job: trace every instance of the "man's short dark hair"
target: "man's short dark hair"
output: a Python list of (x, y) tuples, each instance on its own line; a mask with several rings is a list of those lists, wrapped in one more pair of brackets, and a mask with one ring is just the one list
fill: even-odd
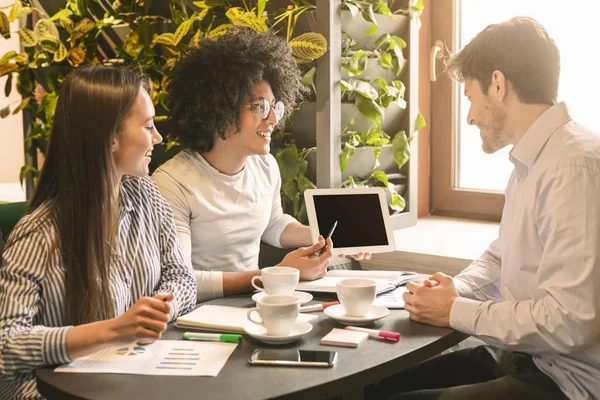
[(285, 40), (276, 36), (272, 33), (258, 33), (248, 28), (237, 28), (213, 39), (202, 38), (197, 48), (193, 49), (190, 54), (175, 67), (168, 88), (171, 117), (174, 124), (174, 133), (179, 139), (183, 146), (200, 153), (210, 151), (213, 147), (216, 134), (225, 139), (226, 128), (233, 124), (239, 129), (240, 109), (246, 95), (253, 96), (252, 87), (263, 80), (270, 84), (276, 100), (284, 103), (286, 112), (290, 111), (303, 97), (307, 89), (303, 84), (300, 71)]
[(449, 60), (446, 70), (451, 77), (459, 81), (472, 80), (477, 80), (486, 94), (492, 81), (492, 73), (496, 70), (500, 70), (511, 83), (520, 100), (527, 104), (554, 104), (557, 100), (558, 87), (560, 71), (560, 57), (557, 45), (542, 25), (532, 18), (526, 17), (516, 17), (502, 23), (489, 25), (481, 32), (456, 55)]

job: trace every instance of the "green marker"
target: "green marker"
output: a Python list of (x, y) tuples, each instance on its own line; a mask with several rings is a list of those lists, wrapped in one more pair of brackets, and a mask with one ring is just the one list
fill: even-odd
[(208, 341), (215, 341), (235, 343), (241, 343), (242, 336), (237, 334), (230, 334), (208, 333), (186, 332), (181, 336), (185, 340)]

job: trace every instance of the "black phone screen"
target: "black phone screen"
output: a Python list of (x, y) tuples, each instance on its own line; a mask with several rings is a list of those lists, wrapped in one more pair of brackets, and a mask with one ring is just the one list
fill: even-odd
[(333, 351), (300, 350), (293, 349), (258, 349), (252, 354), (251, 361), (283, 361), (289, 363), (321, 363), (330, 366), (335, 363), (337, 356), (337, 352)]

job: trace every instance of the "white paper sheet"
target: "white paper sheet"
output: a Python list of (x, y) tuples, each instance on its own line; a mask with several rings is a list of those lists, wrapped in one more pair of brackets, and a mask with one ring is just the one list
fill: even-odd
[(140, 346), (136, 345), (121, 346), (108, 348), (56, 368), (54, 372), (81, 373), (110, 373), (148, 375), (205, 376), (217, 376), (236, 347), (236, 343), (170, 340), (162, 340), (149, 345)]
[(382, 306), (393, 309), (403, 309), (405, 303), (402, 296), (407, 290), (405, 286), (401, 286), (394, 290), (379, 294), (376, 297), (373, 304), (375, 305)]

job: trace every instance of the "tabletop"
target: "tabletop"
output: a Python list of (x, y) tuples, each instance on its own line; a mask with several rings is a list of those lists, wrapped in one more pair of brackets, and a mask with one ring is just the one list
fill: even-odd
[[(163, 399), (209, 399), (328, 398), (341, 395), (345, 399), (362, 397), (362, 388), (428, 359), (455, 345), (468, 336), (451, 329), (434, 327), (412, 321), (405, 310), (392, 310), (388, 316), (367, 326), (369, 328), (400, 332), (401, 340), (396, 343), (369, 338), (357, 348), (347, 348), (321, 345), (319, 340), (334, 328), (343, 328), (343, 325), (320, 312), (315, 313), (319, 319), (311, 321), (313, 330), (296, 342), (284, 345), (267, 345), (245, 335), (217, 377), (193, 377), (99, 374), (54, 373), (54, 366), (36, 370), (38, 389), (47, 399), (75, 399), (86, 398), (135, 400), (152, 398)], [(253, 351), (258, 348), (276, 348), (318, 350), (333, 350), (339, 352), (337, 364), (331, 368), (317, 368), (249, 365), (248, 360)], [(217, 299), (203, 304), (216, 304), (241, 307), (251, 307), (256, 306), (248, 294)], [(172, 340), (181, 339), (182, 330), (171, 325), (161, 339)], [(332, 297), (316, 297), (310, 304), (317, 304), (322, 301), (331, 301)]]

